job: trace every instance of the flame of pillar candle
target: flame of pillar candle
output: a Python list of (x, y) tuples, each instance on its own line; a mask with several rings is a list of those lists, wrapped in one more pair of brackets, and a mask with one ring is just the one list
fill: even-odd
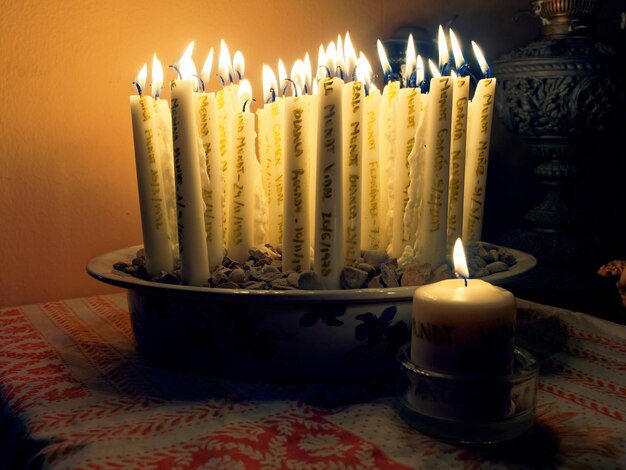
[(392, 69), (388, 60), (387, 55), (381, 41), (377, 39), (377, 49), (384, 76), (384, 84), (392, 80)]
[(428, 61), (430, 72), (433, 78), (437, 78), (441, 77), (441, 75), (440, 71), (431, 59), (428, 60)]
[(455, 80), (457, 78), (457, 74), (455, 70), (451, 70), (450, 73), (451, 78)]
[(278, 82), (281, 95), (285, 95), (289, 85), (288, 77), (285, 66), (282, 59), (278, 58)]
[(347, 31), (344, 44), (344, 52), (346, 72), (346, 81), (352, 80), (356, 80), (356, 77), (358, 65), (357, 55), (352, 43), (349, 33)]
[(462, 242), (460, 238), (457, 238), (453, 250), (453, 254), (454, 270), (457, 275), (465, 279), (469, 278), (469, 271), (467, 265), (466, 258)]
[(312, 85), (311, 95), (317, 95), (319, 91), (318, 81), (314, 81)]
[(213, 63), (214, 51), (212, 47), (209, 52), (206, 60), (201, 70), (200, 74), (202, 81), (202, 85), (203, 91), (207, 89), (210, 81), (211, 72)]
[(223, 86), (231, 83), (233, 77), (231, 60), (229, 51), (225, 42), (222, 38), (220, 41), (220, 52), (218, 62), (218, 75), (221, 82)]
[(326, 61), (325, 54), (326, 56), (325, 50), (323, 44), (320, 44), (318, 51), (318, 58), (316, 76), (316, 81), (320, 80), (326, 77), (331, 76), (329, 71), (326, 67)]
[(178, 70), (180, 74), (180, 78), (185, 81), (189, 81), (193, 82), (197, 92), (198, 85), (197, 74), (197, 70), (192, 58), (193, 49), (196, 42), (191, 41), (181, 57), (178, 63)]
[(238, 101), (237, 99), (239, 109), (245, 112), (250, 112), (250, 104), (252, 100), (252, 88), (250, 82), (246, 79), (242, 79), (239, 85), (238, 92)]
[(265, 103), (270, 103), (275, 101), (276, 96), (277, 82), (275, 74), (271, 67), (269, 65), (263, 64), (263, 94)]
[(442, 26), (440, 24), (438, 32), (438, 41), (439, 63), (439, 68), (441, 72), (441, 76), (446, 74), (446, 67), (449, 63), (449, 50), (446, 39), (444, 31)]
[(459, 42), (455, 34), (451, 28), (449, 31), (451, 45), (455, 63), (455, 67), (458, 73), (462, 76), (464, 76), (464, 71), (467, 67)]
[(337, 57), (338, 53), (334, 42), (332, 40), (328, 45), (325, 52), (325, 65), (330, 73), (330, 77), (334, 77), (337, 70)]
[(160, 97), (161, 89), (163, 85), (164, 77), (164, 73), (162, 65), (160, 61), (157, 57), (156, 52), (153, 55), (152, 69), (152, 73), (151, 92), (153, 98), (157, 99)]
[(312, 81), (312, 71), (310, 57), (307, 51), (304, 58), (304, 70), (305, 76), (304, 89), (304, 93), (311, 93)]
[(334, 70), (334, 75), (342, 79), (348, 80), (346, 71), (345, 56), (342, 37), (339, 34), (337, 38), (336, 49), (336, 67)]
[(301, 96), (302, 94), (305, 82), (305, 68), (304, 63), (301, 59), (297, 59), (292, 67), (290, 78), (292, 82), (294, 89), (294, 96)]
[(491, 78), (491, 69), (488, 64), (481, 50), (477, 44), (472, 40), (472, 47), (476, 58), (479, 64), (479, 66), (483, 74), (484, 78)]
[(414, 77), (414, 73), (416, 73), (416, 54), (413, 36), (409, 34), (406, 51), (405, 62), (405, 87), (414, 87), (417, 85), (416, 80), (416, 74)]
[(233, 67), (234, 73), (238, 80), (242, 80), (244, 76), (245, 66), (244, 56), (241, 51), (237, 50), (233, 57)]
[(145, 87), (146, 82), (147, 78), (147, 65), (145, 62), (142, 67), (138, 73), (136, 80), (134, 83), (137, 88), (139, 96), (140, 95), (142, 95), (143, 91), (142, 91)]

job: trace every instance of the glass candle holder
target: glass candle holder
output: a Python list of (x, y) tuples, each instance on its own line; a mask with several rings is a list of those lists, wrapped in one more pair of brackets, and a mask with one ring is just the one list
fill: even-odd
[(397, 357), (400, 367), (400, 378), (397, 404), (400, 416), (410, 425), (422, 433), (450, 442), (468, 444), (486, 444), (506, 441), (521, 435), (530, 428), (534, 420), (539, 370), (539, 363), (530, 353), (519, 347), (514, 348), (514, 365), (512, 374), (506, 376), (482, 378), (463, 377), (426, 370), (413, 364), (410, 359), (410, 343), (400, 347)]

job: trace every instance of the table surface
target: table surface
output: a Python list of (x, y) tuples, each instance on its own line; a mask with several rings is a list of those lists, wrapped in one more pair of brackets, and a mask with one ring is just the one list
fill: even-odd
[(462, 447), (435, 440), (412, 429), (395, 413), (393, 381), (376, 381), (345, 384), (268, 384), (223, 380), (159, 367), (136, 355), (125, 295), (113, 294), (0, 309), (0, 468), (46, 467), (54, 468), (349, 468), (626, 468), (626, 327), (582, 314), (519, 300), (517, 342), (537, 355), (541, 365), (536, 418), (531, 430), (518, 439), (500, 445)]

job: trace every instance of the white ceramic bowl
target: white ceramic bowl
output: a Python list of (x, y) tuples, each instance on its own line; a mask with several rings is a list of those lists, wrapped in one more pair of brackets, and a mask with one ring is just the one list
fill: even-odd
[[(239, 290), (174, 285), (145, 281), (113, 269), (113, 264), (120, 261), (130, 263), (141, 245), (110, 252), (92, 259), (87, 266), (88, 273), (103, 282), (128, 289), (129, 310), (137, 349), (141, 354), (163, 365), (203, 372), (215, 376), (245, 379), (268, 380), (312, 381), (378, 377), (390, 374), (395, 370), (395, 355), (400, 346), (410, 340), (411, 306), (414, 287), (344, 290), (302, 291), (271, 291)], [(536, 259), (526, 253), (509, 249), (518, 262), (508, 271), (487, 276), (482, 280), (501, 285), (521, 276), (536, 265)]]

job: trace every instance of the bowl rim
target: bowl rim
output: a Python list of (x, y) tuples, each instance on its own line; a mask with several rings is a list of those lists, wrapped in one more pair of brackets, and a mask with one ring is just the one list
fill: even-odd
[[(391, 302), (411, 300), (414, 292), (418, 286), (411, 286), (387, 288), (336, 289), (330, 290), (266, 290), (232, 289), (159, 283), (141, 279), (114, 269), (113, 264), (117, 262), (131, 262), (142, 245), (136, 245), (111, 251), (92, 258), (86, 265), (87, 273), (101, 282), (126, 289), (190, 299), (237, 302), (292, 303), (314, 302), (319, 303), (342, 302), (356, 303)], [(494, 245), (511, 252), (518, 262), (506, 271), (479, 278), (494, 285), (503, 285), (519, 278), (535, 267), (537, 263), (536, 257), (521, 251)]]

